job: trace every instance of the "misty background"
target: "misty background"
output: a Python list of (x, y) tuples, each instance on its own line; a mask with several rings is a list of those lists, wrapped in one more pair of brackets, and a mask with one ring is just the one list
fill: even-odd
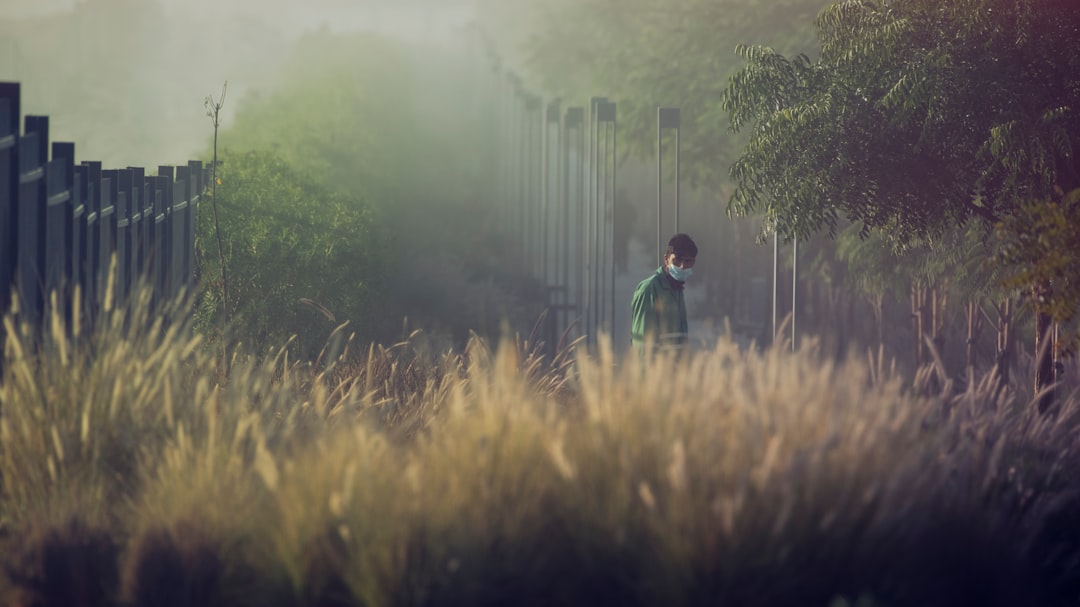
[[(650, 2), (634, 2), (590, 19), (561, 20), (552, 12), (573, 3), (509, 0), (332, 0), (243, 2), (239, 0), (9, 0), (0, 5), (0, 79), (22, 82), (22, 114), (50, 115), (50, 139), (75, 142), (77, 160), (100, 160), (107, 167), (160, 165), (210, 159), (212, 128), (203, 100), (228, 85), (219, 146), (229, 155), (257, 149), (283, 158), (301, 176), (329, 188), (303, 198), (316, 208), (320, 199), (342, 191), (368, 223), (357, 233), (312, 221), (308, 234), (339, 237), (321, 244), (319, 271), (299, 269), (296, 282), (278, 285), (272, 272), (253, 278), (243, 302), (267, 318), (259, 330), (269, 341), (291, 331), (318, 345), (341, 320), (351, 320), (363, 338), (389, 343), (419, 327), (443, 344), (461, 345), (472, 332), (495, 338), (505, 327), (527, 335), (544, 309), (543, 287), (530, 278), (496, 223), (507, 202), (498, 198), (498, 80), (511, 69), (546, 100), (588, 106), (588, 95), (609, 95), (619, 106), (619, 162), (613, 340), (619, 350), (629, 346), (628, 301), (634, 286), (657, 267), (655, 136), (649, 121), (658, 105), (683, 107), (681, 228), (697, 240), (701, 253), (687, 294), (692, 341), (706, 348), (729, 327), (743, 344), (770, 340), (773, 248), (761, 240), (761, 218), (728, 218), (729, 164), (741, 142), (716, 111), (716, 96), (742, 60), (733, 53), (736, 43), (771, 44), (783, 53), (814, 52), (813, 18), (825, 0), (735, 3), (714, 22), (681, 23), (687, 39), (715, 40), (707, 49), (683, 49), (683, 35), (668, 36), (666, 47), (633, 47), (633, 61), (653, 67), (671, 62), (672, 82), (656, 82), (650, 99), (619, 95), (639, 84), (634, 75), (603, 69), (609, 59), (589, 44), (606, 20), (649, 8)], [(916, 331), (903, 287), (868, 294), (854, 286), (835, 242), (823, 236), (799, 243), (799, 335), (822, 335), (830, 351), (880, 346), (887, 336), (898, 359), (909, 362)], [(265, 228), (242, 223), (253, 193), (231, 190), (228, 171), (245, 157), (225, 157), (225, 196), (237, 218), (233, 255), (250, 254), (250, 269), (271, 268), (251, 233)], [(785, 243), (780, 252), (777, 294), (781, 319), (793, 307), (792, 248)], [(672, 183), (668, 177), (660, 237), (665, 242), (674, 230)], [(328, 322), (296, 305), (297, 298), (314, 299), (334, 313)], [(266, 302), (283, 306), (298, 324), (280, 323)], [(350, 240), (363, 239), (364, 260), (345, 255)], [(295, 271), (287, 248), (278, 260), (282, 276)], [(888, 273), (896, 259), (879, 259), (877, 273)], [(211, 271), (216, 250), (208, 249), (203, 268)], [(987, 352), (994, 352), (993, 335), (983, 336)], [(494, 70), (487, 44), (500, 62)], [(959, 347), (945, 356), (963, 357)]]
[[(316, 133), (297, 132), (294, 140), (282, 140), (280, 131), (253, 123), (258, 107), (278, 97), (300, 73), (312, 73), (337, 59), (318, 55), (317, 40), (357, 34), (392, 39), (411, 55), (410, 86), (399, 101), (412, 112), (409, 119), (372, 115), (361, 117), (410, 150), (397, 152), (355, 141), (355, 162), (344, 162), (345, 171), (368, 177), (362, 180), (339, 175), (330, 178), (387, 209), (384, 227), (407, 245), (408, 270), (378, 287), (391, 303), (381, 308), (389, 328), (367, 336), (391, 341), (406, 323), (461, 345), (471, 331), (494, 337), (508, 320), (512, 330), (528, 334), (543, 308), (537, 291), (514, 265), (505, 244), (488, 239), (490, 250), (479, 250), (467, 232), (484, 233), (493, 229), (487, 190), (497, 179), (497, 152), (490, 150), (498, 119), (488, 62), (474, 33), (483, 27), (508, 61), (522, 61), (521, 45), (528, 37), (528, 4), (445, 1), (270, 0), (265, 2), (150, 0), (15, 1), (0, 5), (0, 79), (22, 83), (22, 114), (49, 115), (51, 140), (76, 142), (77, 160), (100, 160), (105, 167), (170, 165), (197, 158), (209, 162), (212, 127), (203, 102), (208, 94), (218, 99), (227, 80), (220, 146), (223, 151), (256, 148), (281, 150), (315, 145)], [(620, 182), (620, 205), (640, 220), (619, 228), (635, 236), (619, 269), (615, 311), (617, 347), (629, 345), (626, 303), (635, 283), (655, 268), (648, 205), (656, 184), (648, 163), (627, 158)], [(713, 223), (723, 215), (720, 198), (685, 192), (684, 217), (691, 224)], [(697, 327), (714, 322), (703, 306), (708, 289), (690, 292)], [(707, 258), (712, 247), (706, 234), (697, 234)], [(460, 231), (447, 242), (449, 222), (460, 222)], [(436, 206), (453, 215), (452, 219), (428, 212)], [(708, 262), (698, 264), (701, 277), (708, 277)], [(310, 65), (294, 65), (301, 54)]]
[(0, 79), (22, 82), (23, 114), (49, 115), (52, 140), (76, 142), (79, 158), (101, 160), (107, 167), (175, 162), (205, 153), (211, 128), (202, 101), (207, 94), (219, 95), (224, 81), (229, 81), (229, 100), (223, 108), (224, 125), (229, 125), (246, 93), (273, 89), (277, 71), (301, 35), (322, 32), (378, 32), (416, 44), (448, 44), (472, 13), (468, 2), (311, 0), (302, 3), (290, 0), (245, 1), (237, 0), (8, 0), (0, 5)]

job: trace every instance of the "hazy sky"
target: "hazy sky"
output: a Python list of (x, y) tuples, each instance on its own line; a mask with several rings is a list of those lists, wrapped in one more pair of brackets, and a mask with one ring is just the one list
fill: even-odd
[(23, 114), (49, 114), (53, 139), (76, 141), (78, 157), (104, 160), (108, 164), (141, 164), (140, 159), (167, 162), (203, 151), (209, 130), (202, 101), (207, 94), (219, 94), (223, 81), (229, 81), (229, 100), (224, 110), (227, 124), (246, 91), (267, 89), (296, 36), (312, 31), (350, 32), (375, 30), (399, 36), (415, 45), (449, 39), (471, 18), (471, 0), (121, 0), (0, 0), (0, 80), (22, 82)]
[(443, 22), (454, 20), (468, 10), (473, 0), (1, 0), (0, 5), (0, 19), (13, 19), (46, 16), (73, 10), (78, 5), (91, 3), (120, 5), (141, 2), (155, 2), (173, 12), (180, 12), (193, 17), (203, 15), (208, 19), (223, 19), (243, 15), (288, 28), (290, 33), (321, 27), (337, 30), (388, 26), (404, 34), (413, 28), (420, 30), (427, 28), (426, 22), (432, 20)]

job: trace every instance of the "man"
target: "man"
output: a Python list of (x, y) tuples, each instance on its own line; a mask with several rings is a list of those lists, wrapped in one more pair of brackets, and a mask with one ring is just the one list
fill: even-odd
[(680, 232), (670, 239), (661, 265), (653, 275), (639, 283), (634, 292), (631, 303), (631, 335), (633, 345), (643, 352), (645, 343), (650, 343), (656, 346), (679, 346), (687, 343), (688, 323), (683, 293), (685, 282), (691, 275), (698, 251), (697, 246), (689, 235)]

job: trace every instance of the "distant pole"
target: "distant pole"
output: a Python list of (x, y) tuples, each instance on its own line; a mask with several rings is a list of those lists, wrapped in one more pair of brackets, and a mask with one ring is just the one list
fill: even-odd
[[(562, 194), (563, 215), (565, 219), (563, 224), (562, 237), (563, 261), (562, 276), (563, 296), (561, 302), (564, 313), (564, 329), (570, 327), (572, 315), (570, 310), (571, 296), (571, 282), (570, 263), (572, 247), (576, 247), (577, 239), (572, 236), (576, 221), (572, 221), (574, 207), (572, 201), (570, 152), (575, 149), (573, 144), (575, 140), (580, 141), (580, 134), (582, 117), (582, 109), (575, 107), (567, 108), (563, 121)], [(573, 139), (571, 132), (576, 132), (579, 136)]]
[(541, 220), (542, 206), (541, 193), (542, 179), (543, 147), (542, 134), (544, 123), (544, 117), (542, 103), (540, 96), (535, 94), (530, 97), (530, 132), (531, 136), (530, 147), (530, 180), (529, 197), (530, 221), (526, 228), (531, 243), (530, 254), (534, 279), (542, 281), (542, 232), (543, 228)]
[[(566, 122), (568, 145), (573, 141), (575, 162), (571, 163), (567, 157), (568, 174), (567, 172), (568, 209), (572, 209), (574, 219), (572, 229), (568, 231), (573, 237), (572, 245), (576, 262), (573, 269), (574, 281), (574, 314), (576, 322), (583, 322), (583, 297), (585, 282), (584, 262), (585, 254), (585, 238), (584, 227), (585, 221), (584, 198), (586, 184), (584, 166), (586, 145), (584, 107), (573, 107), (567, 109)], [(574, 175), (573, 186), (571, 190), (569, 167), (573, 167)], [(571, 139), (569, 131), (576, 131), (576, 137)], [(579, 331), (584, 332), (584, 328), (580, 327)], [(568, 304), (570, 295), (568, 291)]]
[(795, 350), (796, 330), (796, 312), (798, 276), (797, 265), (798, 240), (797, 242), (797, 236), (793, 239), (792, 262), (793, 267), (792, 280), (792, 300), (791, 323), (791, 346), (793, 352)]
[(588, 191), (586, 199), (587, 216), (586, 265), (587, 270), (585, 308), (585, 326), (588, 341), (595, 342), (596, 322), (595, 324), (598, 289), (597, 275), (598, 271), (598, 247), (599, 233), (597, 205), (599, 196), (599, 181), (598, 177), (599, 159), (599, 123), (597, 117), (599, 103), (607, 102), (605, 97), (591, 97), (590, 104), (588, 166)]
[(517, 168), (516, 175), (516, 188), (517, 192), (515, 204), (515, 239), (523, 267), (526, 262), (527, 250), (525, 246), (525, 212), (527, 191), (526, 187), (527, 179), (526, 167), (527, 137), (527, 113), (525, 109), (525, 93), (518, 87), (517, 92), (517, 123), (516, 127), (518, 134), (517, 140), (516, 161)]
[(18, 234), (18, 250), (16, 282), (23, 314), (33, 324), (43, 318), (46, 294), (43, 292), (46, 266), (46, 229), (47, 189), (46, 174), (49, 150), (49, 118), (45, 116), (24, 116), (24, 137), (16, 140), (21, 164), (18, 174), (19, 189), (17, 218)]
[(611, 143), (611, 156), (612, 160), (611, 171), (611, 178), (610, 233), (611, 253), (610, 282), (609, 289), (611, 304), (610, 335), (614, 340), (615, 330), (615, 269), (614, 265), (615, 255), (614, 229), (615, 221), (615, 199), (617, 191), (617, 133), (616, 104), (611, 102), (611, 130), (612, 134)]
[(551, 311), (546, 322), (550, 328), (548, 343), (549, 351), (553, 352), (559, 324), (559, 283), (560, 255), (565, 252), (558, 246), (559, 236), (563, 229), (560, 219), (560, 200), (561, 190), (559, 181), (560, 169), (561, 140), (560, 105), (559, 101), (553, 101), (546, 107), (546, 119), (544, 125), (544, 163), (545, 167), (543, 188), (544, 194), (544, 207), (543, 270), (547, 307)]
[(773, 287), (772, 294), (772, 323), (771, 342), (775, 342), (778, 328), (777, 323), (778, 301), (778, 268), (779, 246), (779, 235), (774, 221), (773, 265), (772, 276), (772, 283)]
[[(598, 127), (602, 129), (603, 139), (603, 196), (598, 199), (598, 216), (602, 222), (600, 243), (601, 261), (598, 265), (598, 304), (597, 330), (606, 323), (613, 328), (614, 305), (613, 228), (616, 175), (615, 139), (616, 135), (616, 103), (605, 101), (598, 105), (597, 111)], [(609, 302), (611, 306), (611, 317), (607, 316)]]
[[(0, 82), (0, 188), (4, 188), (0, 193), (0, 293), (6, 294), (0, 297), (0, 314), (5, 314), (8, 310), (10, 290), (15, 279), (18, 256), (18, 233), (19, 157), (18, 153), (19, 125), (21, 117), (20, 103), (21, 99), (20, 84), (16, 82)], [(0, 338), (3, 334), (3, 327), (0, 325)]]

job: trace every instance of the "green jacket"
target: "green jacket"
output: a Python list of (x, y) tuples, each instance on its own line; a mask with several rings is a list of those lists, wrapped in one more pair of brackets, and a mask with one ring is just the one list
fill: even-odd
[(676, 288), (672, 280), (661, 267), (653, 275), (639, 283), (634, 292), (631, 302), (631, 334), (633, 344), (641, 347), (648, 337), (657, 345), (683, 344), (687, 341), (688, 329), (687, 313), (682, 288)]

